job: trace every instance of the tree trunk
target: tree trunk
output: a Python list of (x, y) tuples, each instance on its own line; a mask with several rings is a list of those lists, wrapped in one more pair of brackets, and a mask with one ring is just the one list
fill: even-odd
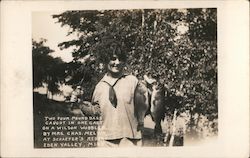
[(145, 17), (144, 10), (142, 10), (142, 19), (141, 28), (141, 32), (143, 32), (143, 30), (145, 23)]
[(173, 129), (172, 127), (172, 132), (169, 144), (169, 146), (173, 146), (175, 133), (176, 129), (176, 120), (177, 110), (175, 109), (173, 118), (172, 123)]
[(47, 99), (49, 99), (49, 90), (48, 85), (47, 83), (46, 92)]
[(158, 19), (158, 15), (157, 12), (155, 17), (154, 24), (154, 34), (156, 31), (157, 23)]

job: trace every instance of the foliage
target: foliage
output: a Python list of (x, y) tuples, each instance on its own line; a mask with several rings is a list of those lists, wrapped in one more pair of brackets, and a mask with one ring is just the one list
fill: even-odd
[(34, 40), (32, 40), (32, 47), (33, 67), (33, 88), (37, 88), (43, 86), (44, 83), (47, 84), (48, 92), (49, 90), (52, 94), (60, 93), (59, 87), (60, 83), (64, 82), (65, 74), (65, 63), (60, 59), (62, 58), (54, 58), (49, 54), (55, 51), (53, 49), (52, 51), (49, 47), (45, 46), (46, 41), (45, 39), (41, 39), (41, 41), (37, 42)]
[[(127, 10), (101, 10), (79, 11), (67, 11), (58, 15), (53, 15), (62, 26), (68, 26), (72, 29), (68, 33), (78, 33), (78, 38), (70, 41), (66, 41), (58, 45), (62, 50), (73, 46), (77, 47), (72, 54), (76, 63), (82, 58), (90, 57), (85, 61), (83, 66), (78, 65), (76, 69), (72, 69), (72, 73), (77, 74), (72, 76), (70, 84), (75, 83), (80, 81), (83, 74), (84, 78), (83, 85), (91, 91), (102, 75), (103, 71), (103, 60), (109, 53), (106, 49), (109, 45), (115, 41), (122, 44), (124, 53), (127, 53), (129, 57), (128, 62), (127, 71), (141, 78), (144, 74), (148, 74), (156, 78), (167, 91), (166, 98), (172, 109), (177, 109), (181, 112), (188, 110), (193, 117), (194, 114), (205, 115), (210, 121), (218, 118), (217, 82), (217, 10), (212, 8), (206, 9), (149, 9)], [(88, 97), (90, 99), (90, 92)]]

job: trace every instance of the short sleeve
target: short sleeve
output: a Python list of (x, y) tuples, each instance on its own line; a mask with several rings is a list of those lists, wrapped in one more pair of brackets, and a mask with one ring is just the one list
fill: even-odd
[(131, 75), (128, 76), (129, 81), (132, 85), (133, 88), (131, 89), (135, 90), (139, 81), (138, 80), (135, 76)]
[(99, 82), (95, 88), (92, 98), (92, 103), (99, 104), (102, 110), (103, 106), (113, 106), (110, 101), (109, 98), (109, 85), (107, 85), (107, 84), (103, 82)]

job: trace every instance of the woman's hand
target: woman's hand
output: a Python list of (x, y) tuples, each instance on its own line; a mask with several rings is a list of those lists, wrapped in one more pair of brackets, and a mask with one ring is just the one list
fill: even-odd
[(100, 115), (100, 113), (101, 113), (99, 104), (92, 104), (92, 103), (88, 101), (84, 101), (80, 103), (79, 102), (79, 107), (84, 114), (89, 115)]

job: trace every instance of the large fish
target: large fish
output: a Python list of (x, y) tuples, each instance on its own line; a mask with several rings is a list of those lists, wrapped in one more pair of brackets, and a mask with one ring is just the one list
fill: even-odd
[(154, 133), (157, 134), (162, 133), (161, 120), (164, 119), (165, 111), (164, 103), (165, 97), (165, 93), (162, 87), (154, 79), (150, 79), (146, 76), (144, 76), (144, 80), (140, 80), (135, 92), (135, 113), (137, 117), (139, 123), (138, 126), (138, 130), (143, 130), (144, 126), (144, 120), (145, 116), (149, 114), (152, 118), (155, 124)]

